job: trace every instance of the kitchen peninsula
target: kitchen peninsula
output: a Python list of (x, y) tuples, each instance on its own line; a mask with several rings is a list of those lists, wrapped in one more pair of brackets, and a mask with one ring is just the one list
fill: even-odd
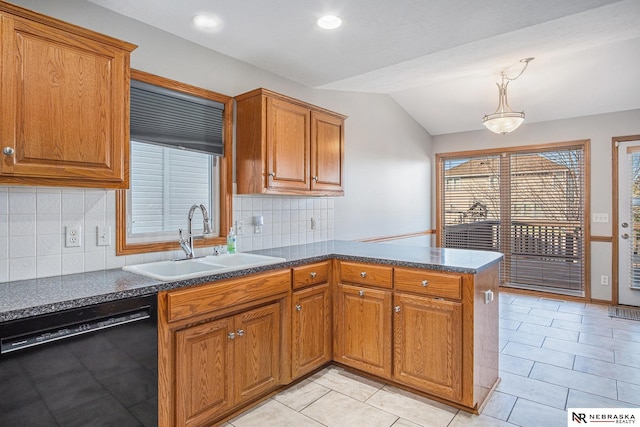
[(119, 270), (115, 270), (0, 284), (0, 323), (22, 318), (136, 296), (158, 294), (159, 425), (208, 425), (233, 415), (327, 364), (334, 362), (472, 412), (479, 412), (498, 380), (498, 282), (501, 253), (339, 241), (328, 241), (259, 251), (253, 253), (285, 258), (281, 263), (174, 282), (162, 282)]

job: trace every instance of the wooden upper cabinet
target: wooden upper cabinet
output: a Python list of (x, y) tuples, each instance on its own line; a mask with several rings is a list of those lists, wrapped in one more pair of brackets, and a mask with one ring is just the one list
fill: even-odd
[(136, 46), (4, 3), (0, 3), (0, 16), (2, 75), (0, 103), (2, 126), (0, 131), (1, 139), (0, 184), (49, 185), (83, 187), (128, 188), (129, 136), (129, 54)]
[(314, 191), (329, 191), (343, 194), (342, 180), (344, 153), (344, 119), (339, 117), (320, 112), (311, 111), (311, 116), (311, 190)]
[(309, 161), (310, 155), (309, 149), (310, 117), (310, 112), (307, 108), (275, 98), (267, 98), (267, 133), (266, 137), (267, 173), (266, 179), (268, 188), (272, 189), (293, 190), (308, 190), (311, 182)]
[(331, 195), (343, 195), (344, 131), (345, 116), (263, 89), (258, 89), (236, 97), (237, 105), (236, 139), (237, 193), (245, 194)]

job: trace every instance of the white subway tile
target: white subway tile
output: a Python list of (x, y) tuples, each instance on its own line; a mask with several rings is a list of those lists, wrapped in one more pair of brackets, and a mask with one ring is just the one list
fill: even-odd
[(29, 257), (27, 258), (15, 258), (9, 260), (9, 281), (24, 280), (32, 279), (36, 278), (36, 257)]
[(9, 205), (9, 215), (20, 214), (36, 214), (36, 192), (10, 192), (8, 201)]
[(71, 214), (84, 213), (84, 192), (80, 190), (76, 190), (71, 192), (62, 191), (62, 214)]
[(8, 206), (8, 193), (5, 188), (4, 190), (6, 191), (2, 191), (3, 189), (4, 188), (0, 187), (0, 215), (8, 215), (9, 211)]
[(8, 237), (4, 236), (0, 236), (0, 260), (8, 259), (9, 257), (9, 241)]
[(103, 190), (86, 190), (84, 197), (84, 210), (85, 214), (89, 213), (104, 214), (106, 211), (106, 192)]
[(43, 256), (59, 255), (62, 251), (62, 240), (59, 233), (54, 235), (36, 235), (36, 254), (38, 257)]
[(35, 236), (36, 232), (36, 217), (35, 212), (31, 214), (13, 214), (9, 216), (9, 236)]
[(39, 214), (61, 214), (62, 196), (58, 189), (58, 192), (38, 192), (36, 195), (36, 212)]
[(115, 249), (107, 249), (106, 258), (106, 269), (114, 269), (121, 268), (125, 265), (126, 257), (124, 256), (115, 256)]
[(59, 235), (63, 232), (62, 228), (61, 213), (56, 213), (52, 214), (36, 214), (36, 235)]
[(84, 252), (84, 271), (93, 271), (104, 270), (106, 267), (106, 251), (102, 250), (103, 251), (89, 252)]
[(36, 255), (36, 239), (35, 235), (30, 236), (9, 236), (9, 258), (12, 259), (16, 258), (35, 257)]
[(9, 280), (9, 260), (7, 259), (0, 259), (0, 283), (3, 282), (8, 282)]
[(40, 256), (36, 258), (36, 263), (37, 267), (36, 271), (36, 275), (38, 278), (45, 277), (57, 276), (61, 274), (62, 268), (62, 262), (61, 255), (56, 255)]
[(8, 236), (9, 232), (8, 231), (8, 223), (9, 219), (8, 215), (0, 215), (0, 236)]
[(62, 274), (72, 274), (84, 272), (84, 252), (78, 253), (62, 253)]

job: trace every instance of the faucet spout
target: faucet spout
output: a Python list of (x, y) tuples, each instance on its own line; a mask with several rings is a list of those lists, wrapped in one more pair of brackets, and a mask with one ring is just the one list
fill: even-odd
[(183, 239), (182, 229), (179, 230), (179, 235), (180, 237), (179, 242), (181, 247), (185, 253), (187, 258), (194, 258), (193, 237), (192, 226), (194, 214), (197, 208), (202, 212), (203, 218), (203, 231), (204, 235), (212, 234), (211, 228), (209, 224), (209, 216), (207, 210), (203, 204), (198, 205), (194, 204), (191, 207), (188, 213), (188, 224), (187, 237)]

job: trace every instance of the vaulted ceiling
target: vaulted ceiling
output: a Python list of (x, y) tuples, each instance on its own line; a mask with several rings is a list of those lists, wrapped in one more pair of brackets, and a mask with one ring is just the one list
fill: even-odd
[[(482, 129), (481, 117), (496, 110), (498, 98), (497, 83), (503, 70), (512, 78), (521, 71), (520, 58), (535, 57), (523, 75), (509, 84), (509, 103), (514, 110), (525, 111), (527, 122), (537, 122), (640, 108), (640, 0), (488, 0), (480, 1), (458, 0), (248, 0), (232, 1), (210, 0), (88, 0), (94, 3), (312, 88), (389, 94), (432, 135)], [(192, 22), (193, 15), (202, 12), (217, 16), (221, 25), (214, 31), (204, 32), (196, 29)], [(342, 17), (343, 26), (331, 31), (318, 28), (314, 22), (325, 13)]]

